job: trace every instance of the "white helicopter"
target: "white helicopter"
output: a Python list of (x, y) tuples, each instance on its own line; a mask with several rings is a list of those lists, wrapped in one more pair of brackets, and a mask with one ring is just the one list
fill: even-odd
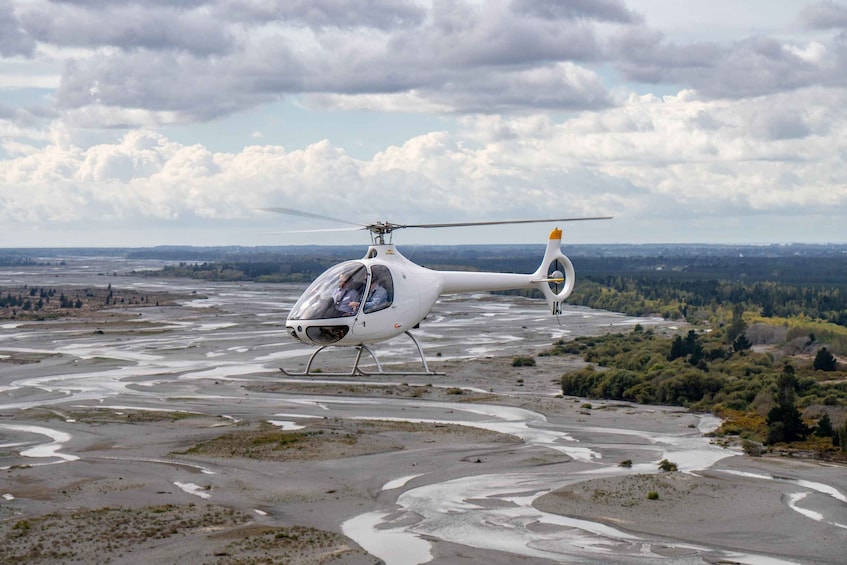
[[(318, 346), (301, 373), (280, 369), (287, 376), (437, 375), (428, 366), (419, 342), (409, 330), (418, 327), (441, 295), (468, 292), (478, 292), (537, 288), (542, 292), (553, 315), (562, 314), (562, 304), (574, 289), (575, 275), (572, 263), (561, 251), (562, 230), (555, 228), (550, 234), (545, 253), (537, 270), (529, 274), (432, 270), (413, 263), (401, 254), (391, 242), (393, 230), (409, 228), (436, 228), (514, 224), (563, 222), (612, 219), (608, 217), (541, 219), (427, 224), (397, 224), (382, 222), (365, 225), (287, 208), (265, 208), (266, 211), (352, 224), (358, 227), (345, 229), (369, 230), (373, 242), (362, 259), (343, 262), (332, 267), (315, 279), (296, 302), (286, 319), (286, 326), (291, 336), (302, 343)], [(409, 336), (420, 354), (422, 371), (386, 371), (369, 345), (391, 339), (402, 334)], [(329, 346), (335, 347), (352, 346), (358, 349), (352, 369), (345, 373), (328, 372), (312, 368), (317, 355)], [(369, 371), (360, 366), (364, 350), (369, 352), (377, 371)]]

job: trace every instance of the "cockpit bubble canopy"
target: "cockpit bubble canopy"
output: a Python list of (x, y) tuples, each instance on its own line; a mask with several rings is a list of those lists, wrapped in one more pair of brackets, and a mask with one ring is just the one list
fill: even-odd
[[(367, 281), (367, 271), (364, 264), (359, 261), (349, 261), (339, 264), (329, 269), (317, 278), (307, 289), (291, 310), (288, 317), (289, 320), (309, 320), (337, 318), (355, 314)], [(356, 302), (356, 307), (349, 306), (351, 302)]]

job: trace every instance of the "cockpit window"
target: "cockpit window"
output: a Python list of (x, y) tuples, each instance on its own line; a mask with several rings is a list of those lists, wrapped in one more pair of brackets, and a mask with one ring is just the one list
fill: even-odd
[(367, 272), (363, 264), (357, 261), (349, 261), (335, 266), (325, 272), (310, 285), (292, 309), (288, 318), (306, 320), (334, 318), (354, 316), (358, 311), (367, 278)]
[(368, 292), (368, 296), (363, 308), (365, 314), (379, 311), (388, 307), (392, 304), (394, 291), (392, 278), (388, 268), (381, 265), (375, 265), (371, 267), (371, 283)]

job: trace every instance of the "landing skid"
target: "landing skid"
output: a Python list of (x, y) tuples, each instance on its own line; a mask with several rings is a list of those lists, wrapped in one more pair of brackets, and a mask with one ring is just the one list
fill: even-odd
[[(410, 332), (406, 330), (405, 334), (413, 341), (419, 354), (423, 370), (417, 371), (385, 371), (373, 350), (365, 344), (356, 346), (357, 354), (352, 369), (347, 372), (327, 372), (320, 369), (313, 369), (312, 365), (319, 353), (329, 346), (323, 346), (319, 348), (311, 355), (304, 371), (300, 372), (293, 372), (280, 367), (280, 371), (286, 375), (294, 377), (307, 376), (337, 376), (341, 377), (393, 375), (398, 376), (421, 376), (444, 375), (430, 369), (427, 364), (423, 351), (418, 341)], [(364, 350), (368, 353), (376, 365), (376, 371), (366, 370), (359, 366)]]

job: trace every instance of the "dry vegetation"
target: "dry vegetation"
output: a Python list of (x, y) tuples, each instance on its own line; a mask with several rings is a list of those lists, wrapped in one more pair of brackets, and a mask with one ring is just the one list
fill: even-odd
[(239, 511), (214, 505), (176, 505), (169, 504), (134, 508), (103, 508), (92, 510), (62, 511), (42, 516), (0, 522), (0, 538), (3, 549), (0, 553), (1, 564), (74, 562), (81, 563), (108, 563), (118, 560), (147, 561), (142, 555), (164, 540), (179, 538), (185, 546), (192, 543), (201, 549), (191, 562), (216, 563), (223, 565), (272, 564), (303, 564), (326, 563), (343, 555), (367, 555), (362, 550), (351, 546), (345, 537), (336, 533), (298, 526), (272, 527), (251, 524), (251, 517)]
[(194, 417), (204, 418), (204, 415), (182, 411), (156, 410), (117, 410), (110, 408), (99, 408), (93, 407), (81, 409), (65, 409), (37, 408), (21, 411), (15, 418), (31, 421), (37, 420), (46, 421), (57, 419), (67, 421), (73, 421), (90, 424), (133, 423), (168, 422), (174, 422)]
[(350, 420), (333, 418), (324, 420), (300, 430), (282, 430), (266, 421), (246, 429), (236, 430), (199, 444), (176, 454), (221, 457), (238, 457), (252, 459), (280, 461), (285, 460), (327, 460), (401, 450), (412, 441), (414, 435), (419, 439), (428, 436), (451, 436), (458, 441), (520, 441), (511, 436), (458, 425), (413, 423), (397, 421), (365, 420)]
[(102, 508), (94, 510), (60, 511), (41, 516), (0, 522), (0, 537), (3, 541), (2, 563), (70, 562), (75, 561), (86, 563), (108, 563), (113, 559), (141, 549), (151, 541), (195, 534), (211, 529), (230, 528), (249, 521), (249, 516), (231, 509), (207, 505), (158, 505), (139, 508)]
[[(211, 539), (231, 540), (220, 550), (213, 553), (219, 565), (252, 565), (257, 564), (306, 565), (328, 563), (343, 557), (348, 558), (352, 555), (367, 556), (365, 551), (351, 547), (347, 538), (340, 534), (309, 528), (297, 526), (283, 528), (257, 526), (233, 532), (225, 532), (210, 537)], [(379, 562), (374, 557), (370, 562)]]

